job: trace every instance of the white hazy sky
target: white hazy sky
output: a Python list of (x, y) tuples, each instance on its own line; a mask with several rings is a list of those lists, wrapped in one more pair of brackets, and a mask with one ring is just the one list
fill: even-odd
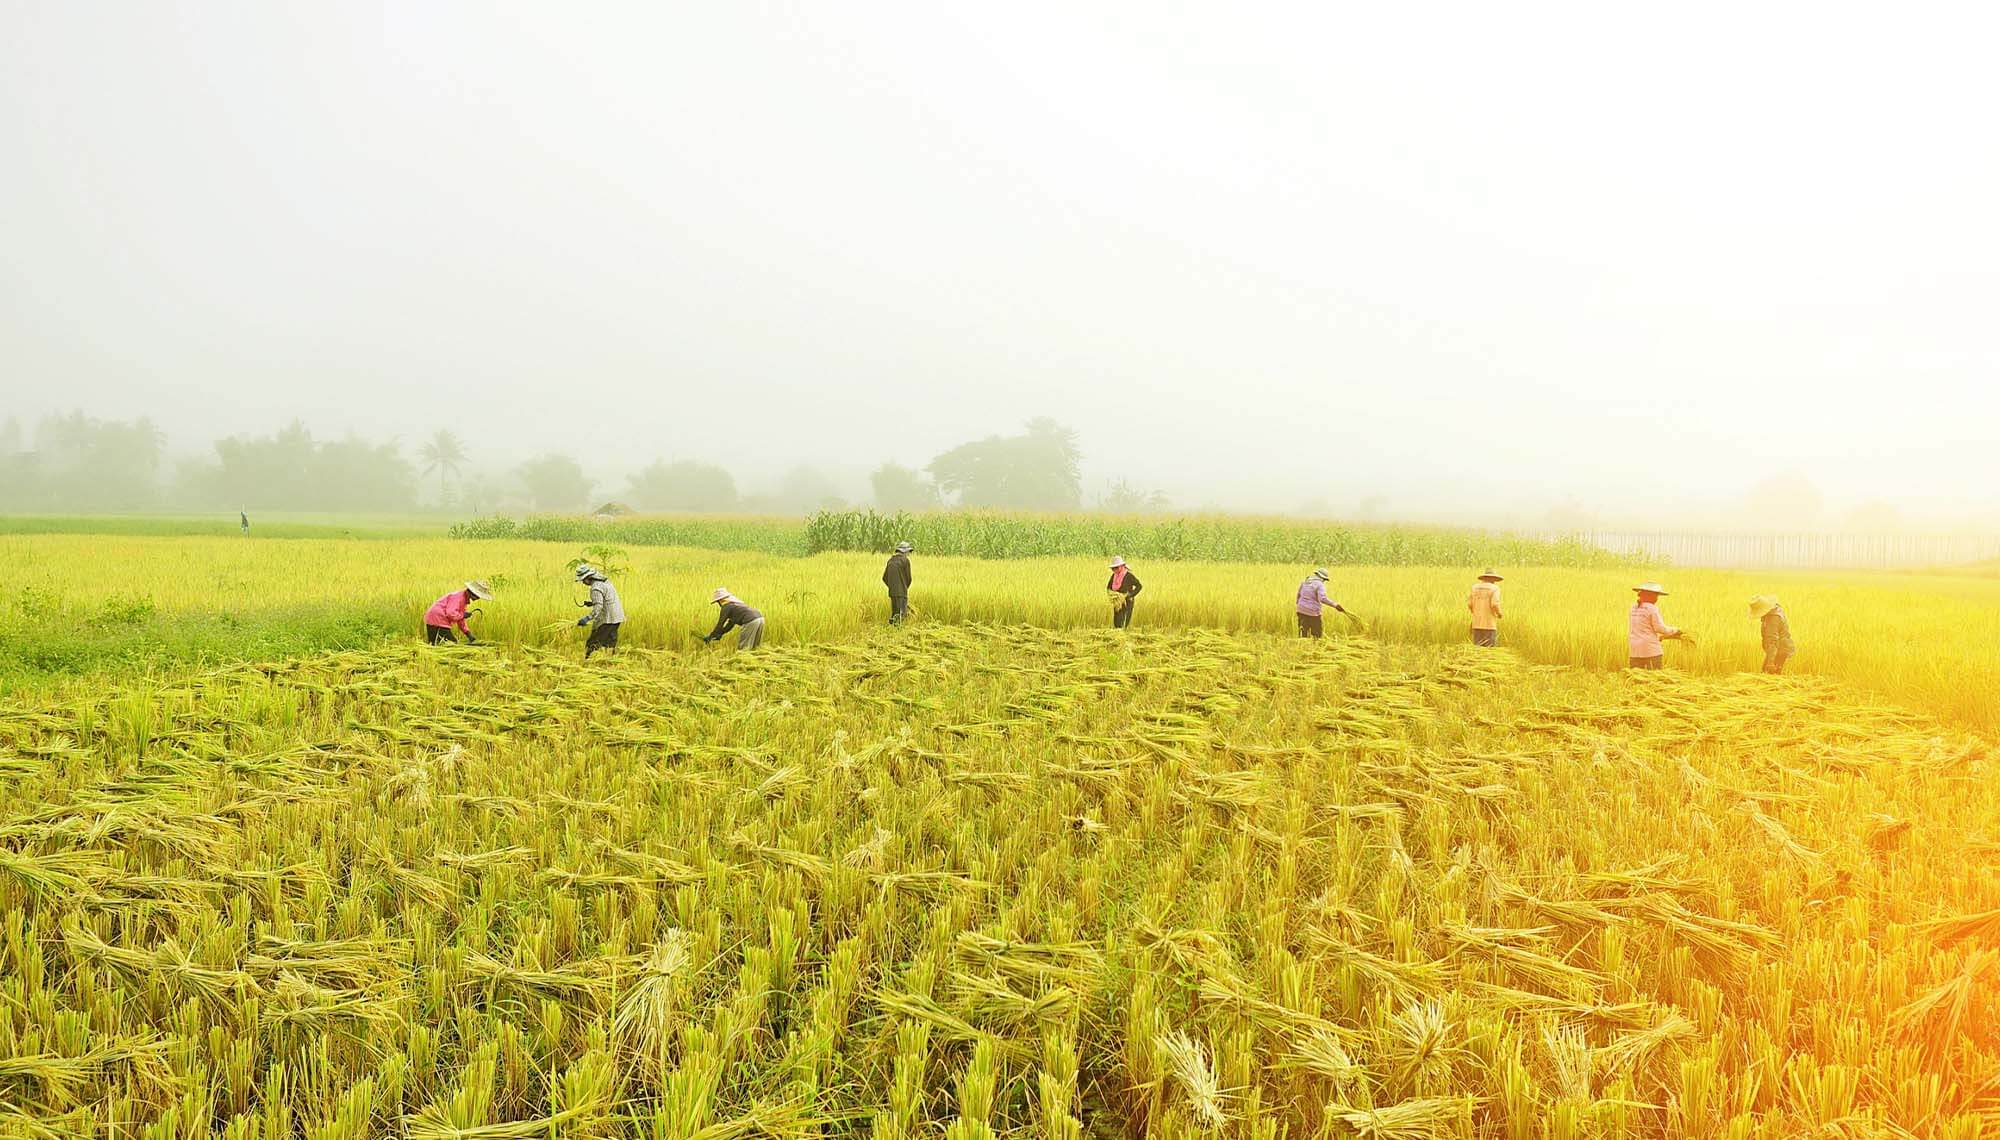
[(301, 417), (320, 434), (419, 437), (450, 424), (489, 462), (569, 449), (605, 478), (658, 456), (722, 461), (747, 483), (802, 461), (856, 473), (886, 458), (920, 465), (942, 448), (1048, 413), (1080, 430), (1092, 481), (1122, 476), (1178, 499), (1288, 509), (1309, 498), (1421, 508), (1452, 500), (1603, 505), (1718, 501), (1779, 472), (1804, 472), (1836, 502), (1881, 497), (1920, 507), (1995, 508), (2000, 426), (2000, 72), (1990, 58), (2000, 22), (1988, 5), (1566, 4), (335, 3), (0, 1), (0, 412), (155, 416), (182, 450)]

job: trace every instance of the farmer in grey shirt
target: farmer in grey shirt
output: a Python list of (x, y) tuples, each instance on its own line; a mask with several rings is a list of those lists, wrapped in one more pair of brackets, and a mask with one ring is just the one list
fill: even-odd
[(585, 659), (599, 648), (615, 654), (621, 626), (626, 617), (617, 590), (600, 570), (588, 564), (579, 564), (575, 570), (575, 579), (589, 586), (589, 612), (578, 619), (577, 626), (595, 625), (586, 643)]

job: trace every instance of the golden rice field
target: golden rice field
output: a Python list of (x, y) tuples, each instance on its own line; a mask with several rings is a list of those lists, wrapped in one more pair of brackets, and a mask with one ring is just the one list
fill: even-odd
[[(93, 628), (120, 626), (118, 604), (141, 599), (159, 614), (222, 613), (246, 626), (295, 623), (302, 608), (366, 615), (372, 631), (416, 634), (424, 607), (468, 577), (487, 577), (502, 593), (473, 625), (492, 641), (580, 652), (575, 603), (582, 595), (564, 568), (581, 548), (551, 543), (436, 539), (244, 541), (234, 538), (0, 534), (0, 639), (14, 621), (22, 639), (70, 639), (80, 617)], [(1773, 573), (1667, 569), (1666, 617), (1697, 635), (1695, 646), (1669, 645), (1669, 666), (1706, 675), (1755, 669), (1762, 656), (1744, 605), (1752, 593), (1781, 596), (1801, 647), (1793, 671), (1838, 679), (1994, 735), (2000, 732), (2000, 577), (1986, 573)], [(777, 644), (845, 640), (879, 626), (886, 616), (877, 555), (826, 554), (802, 557), (632, 546), (617, 580), (630, 612), (624, 644), (681, 648), (714, 623), (709, 590), (726, 585), (768, 614), (767, 637)], [(913, 599), (920, 622), (976, 622), (1081, 629), (1106, 623), (1103, 570), (1096, 559), (1002, 560), (927, 557), (918, 551)], [(1631, 571), (1506, 567), (1503, 643), (1538, 662), (1611, 670), (1622, 666)], [(1191, 627), (1283, 634), (1290, 631), (1293, 593), (1310, 566), (1172, 562), (1135, 566), (1147, 586), (1135, 613), (1139, 627)], [(1478, 568), (1336, 567), (1330, 591), (1366, 620), (1366, 633), (1386, 641), (1452, 645), (1466, 638), (1465, 592)], [(100, 622), (93, 616), (109, 597), (114, 612)], [(1333, 616), (1329, 632), (1351, 628)]]
[(901, 1137), (1976, 1137), (2000, 1130), (2000, 887), (1995, 755), (1986, 741), (1822, 678), (1624, 673), (1532, 664), (1514, 653), (1184, 630), (1065, 630), (936, 622), (742, 654), (633, 651), (585, 666), (569, 646), (442, 652), (406, 645), (15, 695), (0, 711), (0, 1135), (155, 1138)]

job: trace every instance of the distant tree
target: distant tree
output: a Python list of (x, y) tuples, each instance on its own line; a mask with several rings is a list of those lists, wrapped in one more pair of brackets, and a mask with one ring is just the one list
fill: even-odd
[(733, 477), (725, 470), (717, 466), (691, 461), (664, 462), (657, 461), (629, 478), (626, 497), (642, 510), (663, 511), (729, 511), (737, 505), (738, 493)]
[(19, 424), (14, 425), (16, 463), (9, 465), (20, 471), (32, 497), (45, 509), (92, 511), (141, 508), (155, 504), (159, 495), (158, 470), (165, 439), (150, 420), (103, 421), (75, 412), (68, 415), (46, 417), (37, 424), (33, 452), (18, 451)]
[(961, 506), (1018, 509), (1075, 509), (1081, 502), (1080, 455), (1075, 432), (1044, 416), (1028, 421), (1021, 436), (995, 436), (961, 445), (938, 456), (926, 467), (941, 492), (956, 496)]
[(423, 463), (422, 473), (427, 476), (435, 472), (439, 477), (440, 503), (448, 503), (450, 496), (448, 481), (458, 477), (467, 458), (461, 442), (450, 430), (440, 429), (419, 448), (418, 457)]
[(1901, 531), (1906, 523), (1902, 511), (1894, 505), (1885, 501), (1875, 500), (1858, 504), (1845, 513), (1843, 520), (1844, 527), (1851, 531), (1878, 534), (1887, 534)]
[(839, 509), (845, 505), (832, 481), (825, 473), (808, 466), (797, 466), (786, 472), (774, 497), (778, 508), (785, 513), (803, 513), (823, 509)]
[(390, 511), (410, 508), (416, 500), (417, 473), (394, 440), (376, 444), (352, 435), (336, 441), (318, 442), (301, 422), (295, 421), (268, 437), (232, 436), (215, 442), (216, 461), (213, 465), (183, 464), (178, 481), (184, 496), (205, 506), (317, 511), (368, 510)]
[(937, 507), (939, 500), (937, 487), (916, 470), (891, 462), (879, 466), (870, 476), (873, 500), (876, 507), (884, 511), (918, 511)]
[(1156, 490), (1146, 493), (1125, 479), (1115, 479), (1099, 501), (1099, 509), (1112, 513), (1133, 514), (1158, 512), (1170, 509), (1170, 501), (1163, 491)]
[(565, 455), (551, 453), (521, 464), (516, 470), (516, 476), (536, 509), (546, 511), (570, 511), (582, 509), (588, 499), (592, 485), (575, 459)]
[(1749, 522), (1760, 529), (1781, 530), (1808, 527), (1817, 523), (1824, 509), (1824, 498), (1818, 487), (1803, 475), (1791, 473), (1764, 480), (1751, 488), (1744, 498), (1744, 508)]

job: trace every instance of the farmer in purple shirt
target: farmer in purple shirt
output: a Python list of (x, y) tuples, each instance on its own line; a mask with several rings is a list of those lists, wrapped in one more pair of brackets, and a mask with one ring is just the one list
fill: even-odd
[(1330, 598), (1325, 585), (1329, 578), (1328, 570), (1319, 567), (1301, 584), (1297, 592), (1296, 611), (1298, 631), (1301, 638), (1321, 638), (1323, 634), (1323, 609), (1328, 608), (1344, 614), (1351, 620), (1359, 620), (1339, 603)]

